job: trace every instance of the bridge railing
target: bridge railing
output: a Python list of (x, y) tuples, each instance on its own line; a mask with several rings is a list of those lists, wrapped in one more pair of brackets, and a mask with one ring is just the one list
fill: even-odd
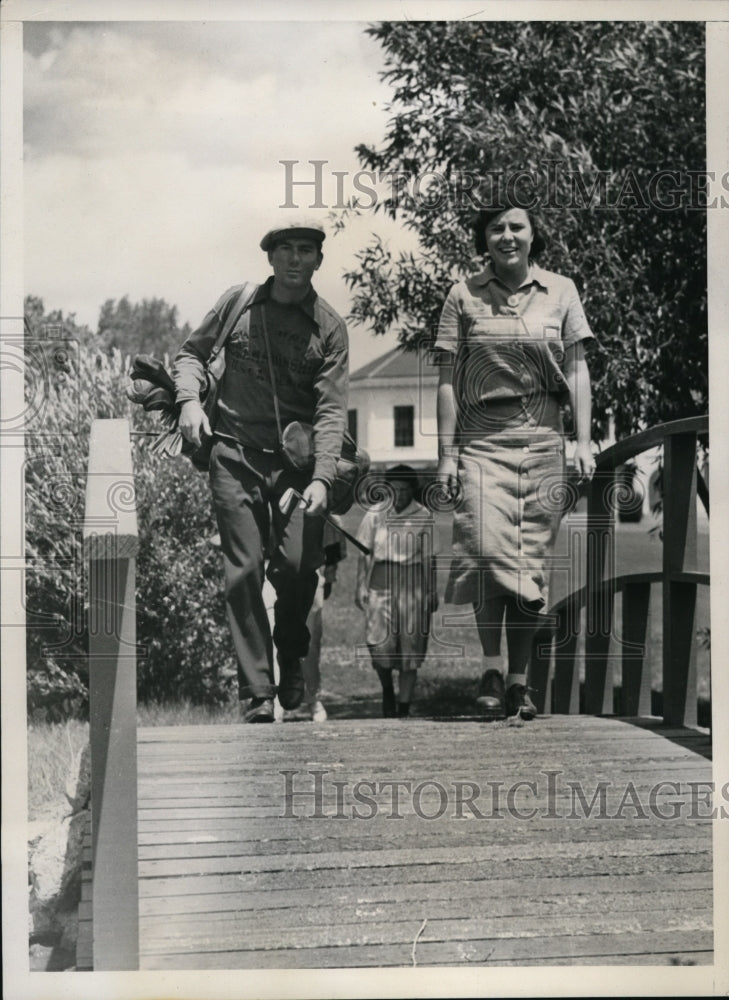
[[(541, 712), (576, 713), (580, 711), (580, 680), (584, 672), (584, 713), (610, 715), (613, 711), (613, 665), (619, 657), (622, 673), (620, 714), (631, 716), (651, 714), (651, 678), (646, 667), (651, 585), (662, 585), (662, 649), (663, 719), (667, 724), (692, 726), (697, 723), (696, 640), (696, 587), (709, 584), (709, 574), (697, 569), (697, 495), (709, 513), (708, 488), (697, 468), (697, 436), (708, 434), (708, 417), (702, 416), (659, 425), (615, 444), (598, 456), (596, 472), (589, 489), (586, 534), (586, 583), (550, 608), (551, 625), (540, 631), (535, 640), (531, 680)], [(661, 572), (611, 576), (615, 542), (615, 515), (622, 487), (617, 478), (621, 464), (658, 445), (663, 447), (663, 559)], [(622, 623), (615, 623), (615, 594), (622, 593)]]
[[(588, 499), (586, 584), (551, 609), (555, 625), (537, 635), (532, 675), (540, 711), (579, 712), (580, 658), (577, 653), (579, 631), (584, 631), (584, 711), (590, 714), (611, 713), (613, 692), (610, 645), (616, 593), (623, 593), (621, 644), (623, 715), (650, 715), (650, 678), (644, 668), (651, 583), (661, 582), (663, 591), (663, 662), (664, 720), (677, 726), (696, 723), (696, 681), (693, 655), (697, 585), (709, 583), (709, 576), (696, 568), (696, 490), (708, 511), (708, 492), (696, 469), (697, 435), (708, 433), (708, 418), (702, 417), (661, 425), (613, 446), (600, 455)], [(97, 420), (92, 424), (83, 536), (89, 586), (89, 677), (91, 757), (93, 969), (98, 970), (131, 970), (139, 967), (139, 907), (138, 892), (135, 573), (138, 539), (130, 434), (127, 420)], [(663, 444), (663, 572), (611, 577), (605, 573), (614, 541), (617, 467), (643, 451)]]
[(93, 969), (98, 970), (136, 970), (139, 965), (136, 685), (135, 563), (138, 550), (138, 538), (129, 425), (126, 420), (106, 419), (92, 423), (83, 535), (89, 587), (89, 624), (88, 633), (91, 775)]

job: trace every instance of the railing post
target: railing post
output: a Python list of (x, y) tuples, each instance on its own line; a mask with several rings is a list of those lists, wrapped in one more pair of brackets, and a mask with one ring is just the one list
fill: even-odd
[(551, 665), (552, 661), (554, 638), (554, 626), (549, 625), (537, 631), (534, 637), (532, 649), (532, 655), (529, 668), (529, 685), (532, 690), (532, 696), (539, 715), (551, 715), (552, 695)]
[(88, 632), (91, 770), (93, 970), (137, 970), (139, 963), (136, 693), (135, 563), (138, 541), (129, 427), (126, 420), (97, 420), (92, 423), (84, 527), (84, 550), (88, 565), (89, 595), (89, 625)]
[(696, 502), (696, 452), (697, 436), (695, 432), (666, 435), (664, 446), (663, 534), (663, 714), (665, 722), (672, 725), (695, 725), (697, 720), (697, 693), (695, 651), (695, 627), (696, 584), (680, 580), (681, 572), (696, 569), (697, 535)]
[(632, 717), (651, 715), (651, 680), (649, 646), (649, 629), (651, 584), (648, 580), (627, 583), (623, 589), (622, 604), (623, 635), (622, 672), (622, 714)]
[(590, 485), (588, 504), (586, 577), (585, 686), (585, 713), (595, 715), (613, 713), (613, 672), (609, 653), (613, 622), (614, 596), (614, 510), (616, 487), (616, 470), (613, 464), (598, 469)]
[(558, 714), (580, 714), (580, 681), (577, 656), (581, 613), (580, 592), (569, 597), (558, 610), (554, 644), (554, 678), (552, 688), (552, 710)]

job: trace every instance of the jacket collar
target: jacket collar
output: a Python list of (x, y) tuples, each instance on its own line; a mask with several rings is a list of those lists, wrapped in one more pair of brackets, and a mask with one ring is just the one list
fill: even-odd
[[(311, 285), (305, 297), (301, 300), (292, 304), (300, 308), (319, 326), (321, 325), (320, 320), (317, 315), (316, 304), (318, 296), (312, 285)], [(250, 305), (252, 306), (271, 299), (271, 294), (274, 277), (271, 275), (257, 290), (252, 299)]]

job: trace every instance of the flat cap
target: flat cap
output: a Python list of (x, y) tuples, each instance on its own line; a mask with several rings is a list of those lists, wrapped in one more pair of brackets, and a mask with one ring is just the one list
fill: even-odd
[(261, 249), (267, 252), (273, 249), (276, 243), (286, 238), (310, 239), (321, 245), (326, 237), (323, 227), (316, 220), (298, 218), (294, 218), (285, 224), (281, 224), (269, 230), (263, 237), (260, 242)]

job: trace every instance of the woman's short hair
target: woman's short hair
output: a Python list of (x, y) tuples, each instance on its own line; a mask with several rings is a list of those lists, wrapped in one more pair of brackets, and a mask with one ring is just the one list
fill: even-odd
[(530, 210), (525, 209), (521, 206), (503, 201), (501, 205), (479, 210), (476, 215), (473, 224), (475, 248), (478, 255), (482, 255), (487, 252), (486, 229), (488, 225), (504, 212), (512, 208), (522, 208), (526, 213), (533, 231), (533, 240), (529, 257), (536, 258), (546, 249), (546, 243), (541, 231), (541, 225)]

